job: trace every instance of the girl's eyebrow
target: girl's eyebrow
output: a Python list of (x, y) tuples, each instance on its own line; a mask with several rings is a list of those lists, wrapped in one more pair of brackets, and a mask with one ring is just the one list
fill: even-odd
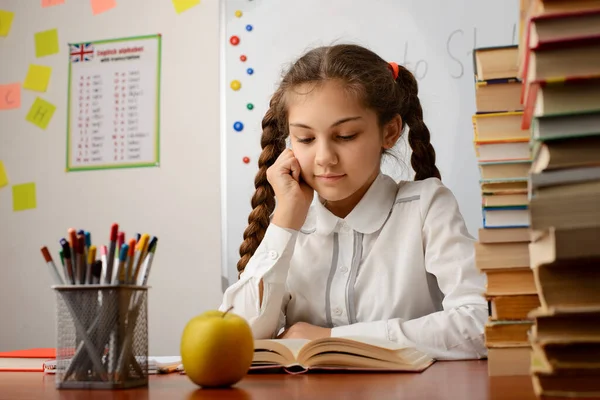
[[(347, 122), (357, 120), (363, 118), (360, 116), (355, 116), (353, 117), (349, 117), (343, 118), (335, 122), (330, 126), (332, 127), (330, 128), (335, 127)], [(293, 126), (311, 130), (313, 130), (313, 128), (305, 124), (299, 123), (290, 123), (290, 126)]]

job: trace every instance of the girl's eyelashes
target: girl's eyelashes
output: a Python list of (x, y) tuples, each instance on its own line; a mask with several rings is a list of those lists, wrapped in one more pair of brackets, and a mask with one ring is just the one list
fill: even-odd
[[(346, 135), (337, 135), (336, 138), (342, 141), (350, 141), (356, 138), (358, 134), (359, 133), (354, 133), (356, 134)], [(307, 144), (308, 144), (314, 141), (314, 138), (299, 138), (297, 137), (296, 139), (298, 143)]]
[(344, 141), (349, 141), (354, 139), (359, 134), (353, 134), (351, 135), (338, 135), (337, 138)]
[(315, 139), (313, 138), (296, 138), (296, 139), (298, 143), (307, 144), (313, 141)]

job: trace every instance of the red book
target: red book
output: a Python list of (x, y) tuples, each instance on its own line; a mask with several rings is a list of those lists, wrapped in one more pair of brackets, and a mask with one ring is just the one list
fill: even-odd
[(26, 371), (43, 372), (43, 362), (57, 358), (55, 348), (34, 348), (32, 349), (18, 350), (6, 352), (0, 352), (0, 371)]

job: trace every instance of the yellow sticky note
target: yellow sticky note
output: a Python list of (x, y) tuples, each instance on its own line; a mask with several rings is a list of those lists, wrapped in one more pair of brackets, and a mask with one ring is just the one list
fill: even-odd
[(17, 185), (12, 186), (13, 202), (13, 211), (21, 211), (29, 209), (36, 209), (36, 188), (34, 182)]
[(32, 106), (29, 112), (26, 117), (26, 120), (34, 124), (43, 129), (47, 129), (46, 128), (51, 119), (56, 107), (52, 104), (38, 97), (37, 97)]
[(200, 0), (172, 0), (176, 11), (179, 14), (191, 8), (200, 4)]
[(57, 53), (59, 52), (59, 48), (58, 35), (57, 29), (53, 29), (49, 30), (35, 33), (34, 37), (35, 41), (35, 45), (36, 57), (41, 57)]
[(14, 17), (14, 13), (9, 11), (1, 10), (0, 11), (0, 36), (4, 36), (4, 37), (8, 36), (12, 23)]
[(41, 0), (41, 4), (42, 8), (44, 8), (57, 5), (64, 4), (64, 0)]
[(8, 177), (4, 166), (2, 161), (0, 159), (0, 188), (4, 187), (4, 186), (8, 185)]
[(93, 13), (93, 15), (96, 15), (107, 11), (115, 7), (116, 7), (116, 0), (91, 0), (91, 4)]
[(52, 71), (52, 67), (30, 64), (29, 69), (27, 75), (23, 84), (23, 88), (42, 92), (46, 92)]
[(21, 104), (21, 90), (20, 83), (12, 83), (14, 84), (0, 85), (0, 110), (12, 109), (19, 108)]

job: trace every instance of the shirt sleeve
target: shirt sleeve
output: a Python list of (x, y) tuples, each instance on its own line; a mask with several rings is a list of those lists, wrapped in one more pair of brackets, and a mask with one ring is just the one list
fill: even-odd
[(395, 319), (361, 323), (332, 328), (332, 336), (368, 335), (397, 342), (408, 347), (414, 347), (437, 359), (461, 359), (482, 358), (487, 355), (484, 337), (484, 328), (488, 315), (487, 302), (483, 296), (485, 289), (485, 276), (476, 269), (474, 259), (474, 239), (469, 235), (454, 195), (436, 178), (430, 178), (424, 182), (421, 194), (421, 210), (423, 221), (422, 237), (426, 270), (436, 277), (440, 289), (444, 295), (442, 303), (443, 310), (413, 320)]
[[(297, 237), (298, 231), (282, 228), (271, 223), (267, 229), (264, 237), (256, 251), (249, 261), (239, 280), (226, 290), (219, 310), (224, 311), (233, 306), (232, 311), (246, 319), (252, 330), (255, 339), (265, 339), (272, 338), (277, 332), (284, 322), (285, 309), (290, 298), (289, 294), (286, 290), (286, 282), (291, 259)], [(259, 294), (259, 282), (263, 280), (263, 296), (261, 305)]]

